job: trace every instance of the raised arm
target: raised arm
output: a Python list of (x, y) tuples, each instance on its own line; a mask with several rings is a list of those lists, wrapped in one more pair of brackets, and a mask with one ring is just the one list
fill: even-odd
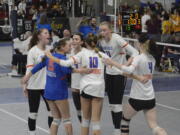
[(73, 65), (74, 63), (75, 65), (75, 61), (73, 57), (71, 57), (71, 58), (67, 60), (63, 60), (55, 57), (51, 54), (52, 53), (48, 51), (44, 53), (46, 54), (45, 55), (54, 62), (62, 66), (68, 67)]

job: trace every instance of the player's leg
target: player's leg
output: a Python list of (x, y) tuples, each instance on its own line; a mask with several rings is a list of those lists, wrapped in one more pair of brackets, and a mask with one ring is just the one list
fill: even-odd
[(92, 128), (93, 132), (92, 130), (93, 133), (91, 134), (96, 135), (100, 135), (101, 133), (101, 128), (100, 123), (102, 108), (103, 102), (103, 98), (93, 98), (92, 101), (92, 117), (91, 115)]
[(123, 106), (123, 117), (121, 121), (121, 135), (129, 135), (129, 131), (130, 131), (129, 127), (131, 118), (135, 115), (137, 114), (135, 113), (137, 113), (139, 109), (138, 106), (135, 101), (132, 101), (132, 103), (130, 98), (128, 102), (128, 103)]
[(125, 86), (126, 82), (126, 78), (120, 75), (106, 75), (106, 88), (108, 96), (111, 112), (114, 128), (114, 133), (112, 134), (117, 135), (121, 134), (120, 133), (120, 124), (122, 117), (122, 102)]
[(48, 113), (48, 125), (50, 129), (51, 125), (51, 124), (53, 120), (53, 115), (52, 117), (51, 111), (49, 105), (47, 101), (44, 97), (43, 94), (44, 96), (44, 91), (42, 91), (41, 95), (42, 95), (44, 102), (45, 102)]
[(72, 89), (72, 94), (73, 100), (77, 113), (78, 118), (81, 123), (82, 116), (81, 115), (81, 108), (80, 95), (80, 90), (74, 89)]
[(50, 131), (50, 135), (57, 135), (58, 131), (58, 128), (61, 122), (61, 116), (60, 112), (58, 108), (54, 102), (55, 101), (52, 101), (48, 100), (48, 102), (53, 118), (53, 120), (51, 124)]
[(82, 95), (81, 93), (81, 101), (82, 115), (81, 130), (81, 135), (89, 135), (89, 129), (91, 117), (91, 107), (92, 99), (88, 94), (87, 96), (84, 92)]
[(56, 100), (55, 102), (61, 114), (63, 122), (65, 129), (67, 135), (72, 135), (73, 133), (72, 125), (70, 113), (69, 107), (69, 103), (67, 99), (63, 99), (65, 100)]
[(28, 123), (29, 131), (30, 135), (35, 135), (36, 127), (36, 120), (38, 115), (38, 111), (40, 102), (41, 90), (29, 90), (28, 88), (28, 98), (29, 110)]
[(157, 121), (157, 117), (155, 108), (153, 108), (149, 110), (145, 110), (144, 113), (148, 123), (149, 127), (151, 128), (154, 135), (167, 135), (166, 131), (162, 128), (158, 126)]

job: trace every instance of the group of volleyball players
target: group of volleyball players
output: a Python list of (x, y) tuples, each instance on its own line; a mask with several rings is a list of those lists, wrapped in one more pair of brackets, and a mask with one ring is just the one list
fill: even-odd
[[(139, 111), (143, 110), (144, 112), (149, 126), (155, 135), (167, 135), (166, 131), (158, 126), (156, 119), (155, 102), (155, 97), (152, 83), (152, 79), (155, 63), (151, 50), (151, 46), (149, 46), (149, 39), (147, 35), (140, 35), (138, 47), (139, 51), (135, 49), (125, 41), (122, 37), (115, 33), (112, 33), (110, 25), (108, 22), (102, 22), (99, 27), (100, 29), (99, 33), (101, 36), (100, 40), (97, 36), (90, 33), (83, 39), (82, 33), (75, 33), (72, 37), (72, 41), (65, 39), (59, 40), (54, 46), (53, 52), (45, 51), (45, 44), (48, 44), (49, 34), (46, 29), (42, 29), (35, 33), (32, 38), (30, 44), (32, 48), (29, 50), (27, 66), (27, 72), (22, 81), (24, 85), (24, 91), (29, 100), (30, 113), (28, 122), (30, 131), (33, 135), (35, 134), (35, 122), (39, 105), (40, 94), (41, 96), (43, 93), (43, 97), (47, 103), (47, 108), (50, 108), (53, 119), (49, 120), (50, 125), (50, 135), (57, 135), (58, 131), (58, 127), (62, 121), (66, 130), (66, 135), (72, 135), (73, 133), (68, 98), (68, 91), (67, 80), (66, 78), (69, 73), (71, 74), (71, 84), (73, 100), (77, 111), (77, 115), (81, 124), (81, 135), (88, 135), (90, 124), (92, 125), (92, 135), (101, 135), (101, 115), (103, 103), (103, 99), (105, 95), (105, 91), (107, 92), (114, 128), (113, 135), (129, 135), (129, 126), (131, 118)], [(126, 83), (126, 77), (132, 77), (133, 81), (130, 94), (130, 98), (127, 105), (122, 106), (122, 101)], [(103, 52), (99, 51), (97, 44), (103, 49)], [(128, 53), (129, 57), (128, 61), (125, 60)], [(45, 53), (46, 57), (41, 58)]]

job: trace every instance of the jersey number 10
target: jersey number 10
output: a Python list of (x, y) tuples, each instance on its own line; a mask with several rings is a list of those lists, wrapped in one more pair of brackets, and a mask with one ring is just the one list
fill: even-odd
[(90, 61), (89, 65), (90, 63), (89, 67), (92, 68), (98, 68), (98, 57), (89, 57), (89, 63)]

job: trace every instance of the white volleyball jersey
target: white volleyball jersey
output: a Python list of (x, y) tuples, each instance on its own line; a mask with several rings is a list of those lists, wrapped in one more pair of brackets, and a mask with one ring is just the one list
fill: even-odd
[[(30, 72), (34, 66), (42, 61), (42, 59), (44, 56), (45, 55), (43, 50), (40, 49), (36, 46), (35, 46), (29, 50), (27, 60), (27, 64), (26, 68), (27, 66), (26, 74)], [(33, 90), (39, 89), (43, 89), (45, 88), (46, 76), (46, 68), (44, 68), (42, 69), (36, 73), (29, 79), (27, 88), (30, 89), (35, 89)]]
[[(126, 64), (124, 63), (128, 60), (126, 60), (126, 54), (128, 54), (133, 57), (137, 55), (138, 55), (138, 51), (135, 49), (125, 41), (122, 37), (115, 33), (112, 33), (112, 37), (111, 37), (110, 41), (106, 42), (108, 41), (102, 40), (101, 39), (100, 44), (106, 54), (110, 57), (111, 57), (111, 59), (121, 64)], [(106, 73), (112, 75), (117, 75), (120, 73), (118, 72), (112, 68), (111, 67), (107, 67), (106, 69)]]
[[(94, 50), (83, 49), (83, 50), (74, 56), (70, 59), (66, 61), (64, 60), (60, 60), (60, 65), (67, 66), (73, 65), (75, 63), (81, 63), (81, 66), (93, 69), (93, 72), (89, 74), (83, 74), (80, 80), (80, 92), (84, 91), (87, 94), (97, 97), (104, 97), (105, 91), (104, 73), (104, 64), (102, 61), (102, 60)], [(99, 52), (102, 56), (104, 58), (109, 58), (107, 55), (101, 52)]]
[(125, 72), (134, 73), (132, 74), (139, 75), (144, 75), (149, 77), (149, 81), (148, 82), (144, 84), (137, 80), (133, 79), (132, 85), (131, 88), (130, 97), (136, 99), (147, 100), (155, 98), (154, 90), (152, 82), (152, 77), (154, 70), (155, 65), (155, 61), (153, 57), (149, 55), (148, 57), (146, 54), (140, 54), (134, 58), (132, 63), (131, 66), (127, 67), (128, 66), (123, 66), (122, 69)]
[[(81, 74), (79, 73), (72, 73), (71, 76), (71, 88), (78, 89), (79, 91), (80, 87), (80, 84)], [(76, 69), (81, 67), (81, 63), (78, 63), (73, 65), (72, 64), (72, 68), (75, 68)], [(75, 55), (76, 55), (74, 51), (74, 49), (72, 49), (70, 54), (69, 57), (69, 58)], [(82, 52), (84, 48), (82, 48), (81, 50)]]

